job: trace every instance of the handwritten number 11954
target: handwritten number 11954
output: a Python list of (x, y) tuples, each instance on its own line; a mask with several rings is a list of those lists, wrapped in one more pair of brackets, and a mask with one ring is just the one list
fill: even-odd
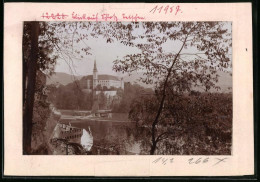
[(156, 6), (152, 9), (151, 8), (150, 13), (159, 13), (164, 12), (165, 14), (170, 13), (168, 14), (173, 13), (176, 15), (180, 12), (181, 14), (182, 12), (179, 5), (175, 6), (171, 6), (171, 8), (169, 5), (165, 6), (162, 6), (158, 7), (158, 5)]

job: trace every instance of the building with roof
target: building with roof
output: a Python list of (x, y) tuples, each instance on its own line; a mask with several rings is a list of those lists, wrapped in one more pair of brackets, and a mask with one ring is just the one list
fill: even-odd
[(108, 90), (112, 88), (119, 88), (124, 89), (124, 83), (123, 79), (113, 75), (103, 74), (98, 74), (98, 72), (96, 64), (96, 60), (95, 59), (93, 71), (93, 75), (89, 75), (85, 76), (82, 78), (84, 91), (85, 90), (100, 90), (97, 88), (101, 88), (104, 90)]

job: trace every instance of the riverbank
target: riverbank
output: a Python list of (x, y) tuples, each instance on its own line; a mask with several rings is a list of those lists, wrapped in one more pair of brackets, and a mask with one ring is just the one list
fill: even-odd
[(77, 122), (82, 121), (82, 122), (86, 121), (87, 122), (98, 122), (96, 121), (105, 122), (115, 122), (124, 123), (129, 122), (129, 123), (133, 122), (129, 120), (128, 117), (128, 113), (111, 113), (111, 117), (99, 117), (90, 115), (86, 116), (80, 116), (66, 115), (62, 115), (60, 120), (62, 121), (60, 122), (67, 122), (65, 123), (72, 122), (70, 123)]

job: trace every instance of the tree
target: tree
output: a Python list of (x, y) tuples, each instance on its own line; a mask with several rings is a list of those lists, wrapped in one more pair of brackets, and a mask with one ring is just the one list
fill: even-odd
[(102, 90), (107, 91), (108, 89), (108, 87), (107, 86), (103, 86)]
[[(23, 49), (24, 69), (24, 87), (26, 91), (24, 97), (24, 142), (24, 151), (29, 154), (31, 129), (32, 111), (34, 98), (35, 70), (41, 70), (48, 74), (51, 73), (58, 57), (64, 60), (68, 65), (72, 73), (76, 73), (73, 65), (73, 61), (82, 58), (84, 54), (89, 55), (89, 47), (86, 42), (90, 36), (95, 38), (102, 37), (108, 43), (118, 41), (127, 46), (137, 47), (140, 53), (127, 55), (122, 59), (115, 60), (114, 65), (114, 70), (131, 74), (134, 71), (143, 71), (145, 76), (140, 79), (147, 84), (155, 84), (159, 101), (157, 111), (151, 124), (152, 128), (151, 149), (151, 154), (155, 153), (158, 139), (164, 133), (159, 133), (158, 128), (162, 120), (162, 116), (168, 88), (173, 88), (175, 92), (183, 93), (189, 90), (194, 86), (202, 86), (207, 92), (211, 87), (215, 87), (215, 83), (218, 79), (216, 72), (216, 68), (221, 69), (229, 69), (231, 64), (230, 62), (229, 49), (231, 42), (230, 34), (225, 27), (225, 23), (219, 22), (122, 22), (58, 22), (29, 22), (24, 28), (24, 45)], [(76, 99), (77, 104), (72, 100), (72, 107), (82, 105), (81, 99)], [(173, 50), (169, 51), (165, 49), (165, 44), (172, 44)], [(80, 46), (74, 46), (81, 43), (86, 47)], [(82, 96), (80, 90), (76, 96)], [(72, 98), (69, 97), (65, 100), (67, 101)], [(37, 59), (36, 63), (32, 61)], [(185, 58), (189, 55), (189, 59)]]
[[(26, 75), (24, 75), (24, 78), (28, 78), (24, 81), (24, 85), (27, 80), (26, 92), (24, 96), (24, 101), (25, 105), (24, 105), (23, 126), (23, 150), (24, 154), (29, 154), (31, 151), (31, 139), (32, 129), (33, 109), (34, 104), (35, 84), (37, 67), (38, 51), (38, 44), (39, 28), (39, 23), (37, 22), (32, 22), (30, 26), (30, 34), (31, 40), (30, 45), (31, 49), (29, 58), (26, 62)], [(24, 54), (24, 60), (25, 58), (25, 52)]]
[(99, 108), (102, 109), (106, 109), (107, 105), (107, 98), (103, 91), (101, 91), (98, 96)]
[[(36, 91), (36, 79), (37, 73), (43, 72), (51, 74), (53, 70), (56, 62), (57, 55), (53, 55), (52, 52), (55, 46), (58, 41), (57, 37), (54, 36), (50, 38), (50, 35), (54, 35), (53, 30), (55, 29), (49, 25), (51, 24), (44, 22), (24, 22), (23, 39), (23, 153), (28, 154), (32, 153), (31, 146), (33, 124), (33, 120), (38, 120), (33, 116), (37, 114), (38, 110), (33, 112), (34, 106), (38, 104), (38, 101), (35, 101), (35, 93), (38, 92), (38, 93), (43, 92), (43, 87), (40, 87), (40, 90)], [(45, 102), (46, 101), (40, 101)]]
[[(85, 45), (85, 48), (80, 50), (74, 47), (75, 42), (79, 42), (81, 37), (77, 36), (79, 35), (77, 31), (78, 26), (78, 22), (25, 22), (23, 32), (23, 100), (23, 154), (31, 154), (31, 147), (32, 125), (34, 117), (33, 114), (33, 110), (35, 102), (35, 95), (36, 73), (41, 70), (44, 74), (49, 75), (53, 72), (56, 61), (58, 57), (64, 60), (68, 65), (71, 70), (71, 72), (75, 71), (73, 65), (73, 59), (78, 59), (78, 55), (82, 58), (82, 52), (89, 55), (89, 47)], [(87, 22), (83, 25), (87, 27)]]
[(127, 86), (126, 85), (124, 90), (120, 89), (117, 89), (117, 97), (119, 101), (120, 102), (114, 102), (112, 106), (112, 110), (113, 112), (122, 113), (129, 113), (131, 104), (134, 100), (135, 99), (140, 97), (137, 97), (141, 94), (153, 93), (152, 89), (146, 88), (143, 87), (137, 84), (132, 85), (130, 82)]
[[(205, 88), (206, 92), (212, 87), (216, 87), (215, 84), (218, 80), (217, 69), (221, 70), (226, 69), (231, 67), (230, 55), (231, 35), (222, 22), (146, 22), (141, 24), (146, 35), (137, 35), (135, 36), (145, 40), (144, 43), (136, 42), (133, 37), (127, 44), (138, 47), (142, 53), (138, 54), (134, 54), (126, 55), (122, 60), (118, 59), (114, 61), (114, 70), (122, 72), (126, 72), (130, 74), (134, 71), (140, 71), (144, 72), (144, 77), (140, 78), (144, 83), (157, 85), (157, 92), (159, 96), (158, 105), (156, 114), (151, 122), (151, 146), (150, 155), (154, 154), (156, 149), (157, 144), (161, 137), (167, 134), (163, 133), (159, 133), (158, 129), (162, 115), (167, 94), (167, 88), (173, 88), (175, 92), (183, 93), (190, 90), (194, 86), (200, 86)], [(164, 50), (167, 41), (171, 41), (173, 49), (168, 52)], [(141, 26), (138, 22), (134, 25), (137, 27)], [(189, 60), (185, 59), (185, 56), (189, 56)]]
[[(157, 127), (157, 131), (161, 134), (157, 138), (157, 145), (156, 154), (177, 155), (224, 155), (222, 154), (231, 155), (231, 142), (232, 120), (232, 94), (208, 93), (202, 93), (198, 96), (186, 94), (178, 94), (172, 95), (167, 93), (166, 100), (164, 104), (164, 108), (160, 118), (160, 123)], [(137, 126), (136, 141), (141, 141), (142, 153), (147, 154), (151, 148), (149, 139), (143, 138), (143, 136), (152, 136), (151, 123), (156, 115), (156, 113), (160, 97), (144, 95), (136, 98), (132, 103), (129, 115), (130, 119), (137, 122)]]
[(95, 87), (97, 88), (93, 88), (95, 89), (93, 90), (102, 91), (102, 88), (100, 84), (99, 84)]

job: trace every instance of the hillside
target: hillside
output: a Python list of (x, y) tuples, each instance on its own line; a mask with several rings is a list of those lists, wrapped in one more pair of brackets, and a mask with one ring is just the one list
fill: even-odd
[[(228, 92), (232, 92), (232, 77), (229, 73), (221, 71), (218, 71), (219, 78), (219, 82), (216, 85), (220, 87), (222, 89), (218, 92), (223, 92), (227, 93)], [(125, 76), (124, 79), (125, 82), (136, 83), (144, 87), (148, 88), (152, 88), (154, 86), (152, 85), (147, 85), (144, 83), (138, 80), (142, 75), (142, 74), (138, 73), (140, 74), (135, 73), (130, 76)], [(203, 91), (203, 89), (199, 88), (194, 88), (194, 90), (199, 91)], [(216, 92), (218, 90), (213, 89), (209, 90), (212, 92)]]
[(75, 77), (69, 74), (61, 72), (57, 72), (55, 73), (51, 76), (47, 77), (47, 83), (46, 83), (47, 85), (59, 83), (59, 84), (66, 85), (73, 82), (75, 78), (76, 79), (79, 79), (83, 76), (75, 76)]
[[(48, 78), (47, 79), (47, 85), (52, 84), (59, 83), (63, 85), (66, 85), (73, 82), (74, 81), (74, 77), (72, 75), (65, 73), (59, 72), (57, 72)], [(216, 84), (221, 88), (220, 92), (231, 92), (232, 90), (232, 77), (229, 73), (218, 71), (219, 78), (219, 82)], [(151, 88), (154, 86), (150, 85), (147, 85), (139, 81), (138, 80), (142, 74), (139, 74), (135, 73), (130, 76), (127, 75), (123, 77), (123, 78), (125, 82), (129, 82), (133, 84), (135, 83), (147, 88)], [(75, 76), (75, 79), (81, 80), (82, 76)], [(203, 90), (199, 88), (195, 88), (194, 90), (200, 91), (204, 91)], [(211, 91), (213, 92), (217, 91), (212, 89)]]

